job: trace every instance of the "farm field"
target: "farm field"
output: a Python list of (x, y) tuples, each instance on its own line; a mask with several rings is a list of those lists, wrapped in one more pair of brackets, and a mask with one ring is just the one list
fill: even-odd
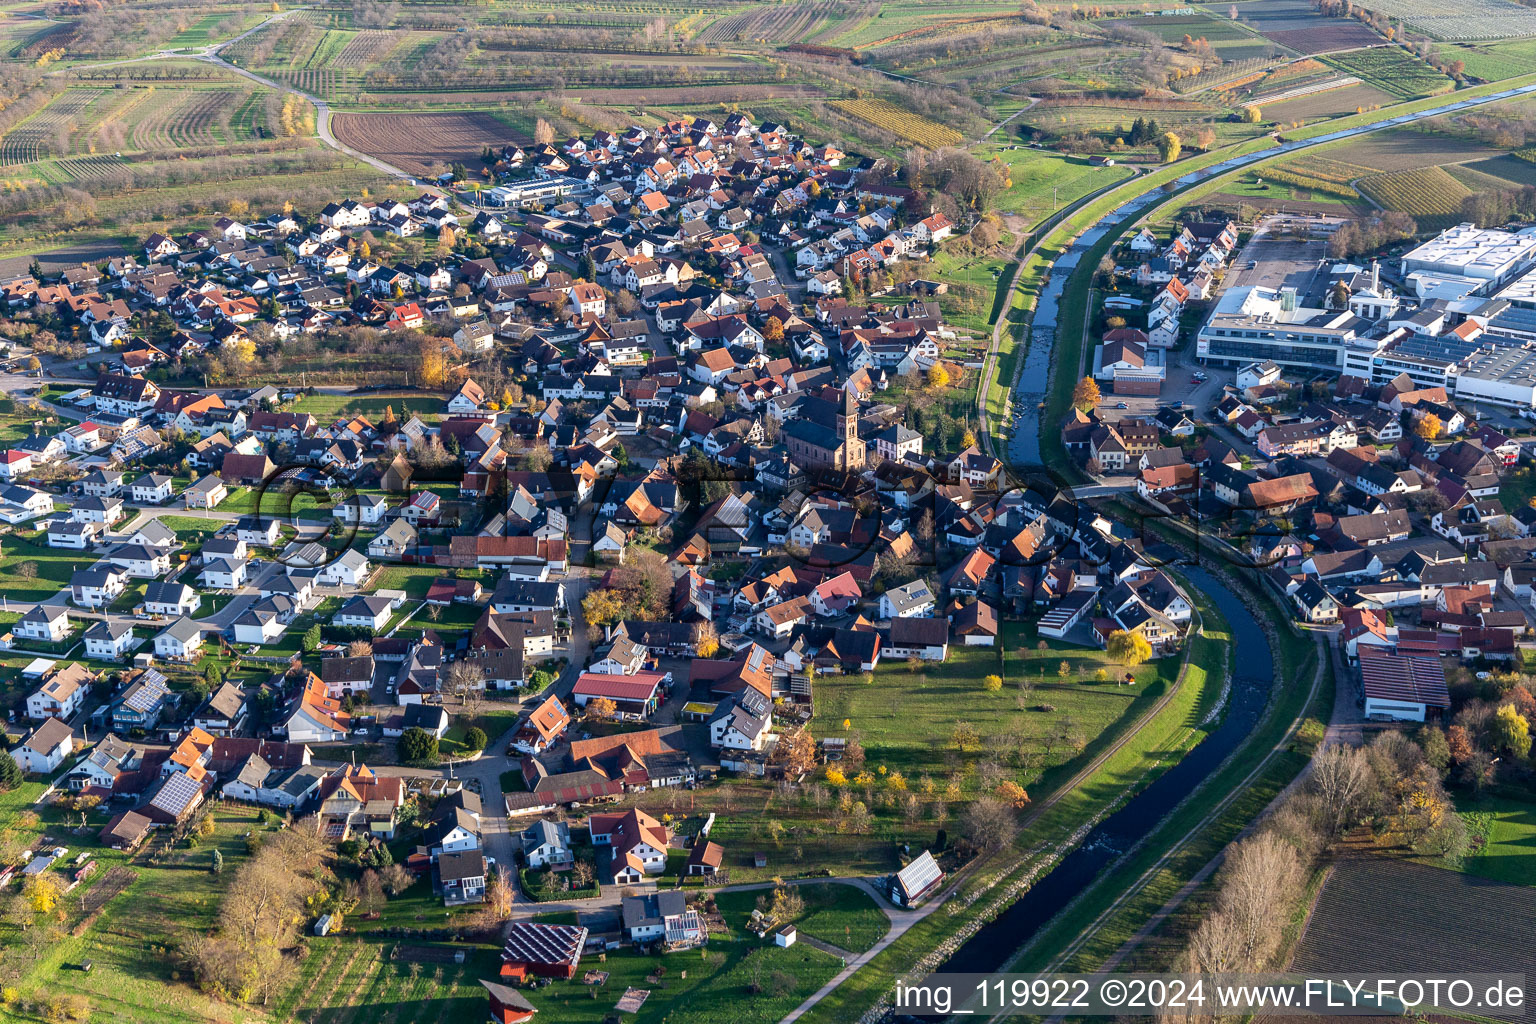
[(1327, 58), (1328, 62), (1346, 73), (1360, 78), (1362, 82), (1403, 99), (1408, 99), (1447, 91), (1453, 88), (1453, 82), (1411, 54), (1399, 48), (1377, 47), (1333, 55)]
[(947, 29), (962, 29), (990, 21), (1007, 19), (1017, 15), (1017, 7), (1001, 4), (959, 2), (951, 4), (917, 5), (881, 5), (867, 17), (851, 18), (835, 31), (822, 34), (815, 42), (826, 45), (862, 49), (874, 49), (884, 43), (904, 41), (911, 38), (938, 34)]
[(842, 13), (844, 5), (828, 0), (812, 1), (753, 8), (719, 18), (701, 29), (694, 38), (706, 44), (761, 41), (780, 43), (810, 42), (827, 33), (841, 30), (846, 20)]
[(335, 113), (332, 119), (332, 128), (338, 140), (352, 148), (416, 174), (426, 174), (434, 167), (476, 160), (486, 146), (499, 146), (518, 139), (519, 135), (500, 120), (488, 114), (461, 112), (435, 113), (375, 114)]
[(1362, 108), (1380, 107), (1397, 101), (1397, 97), (1364, 83), (1359, 83), (1306, 94), (1277, 102), (1265, 102), (1261, 104), (1262, 113), (1267, 119), (1283, 122), (1323, 118), (1352, 113)]
[(917, 145), (931, 149), (957, 145), (962, 141), (961, 133), (952, 128), (882, 100), (833, 100), (831, 105), (847, 114), (883, 129)]
[(1507, 0), (1466, 0), (1449, 7), (1412, 0), (1374, 0), (1372, 9), (1404, 22), (1439, 40), (1456, 40), (1503, 39), (1536, 34), (1536, 11)]
[[(1430, 130), (1405, 128), (1376, 133), (1340, 146), (1327, 148), (1326, 160), (1352, 164), (1385, 172), (1422, 168), (1432, 164), (1483, 160), (1499, 156), (1500, 151), (1490, 146), (1485, 146), (1468, 139)], [(1307, 162), (1312, 163), (1315, 158), (1309, 155)]]
[[(1302, 54), (1317, 54), (1377, 44), (1383, 40), (1366, 26), (1351, 20), (1321, 18), (1307, 0), (1248, 0), (1238, 5), (1240, 21), (1280, 46)], [(1230, 4), (1218, 4), (1205, 7), (1224, 15)]]
[(1446, 57), (1461, 60), (1466, 74), (1488, 81), (1495, 81), (1528, 73), (1536, 68), (1536, 40), (1527, 39), (1485, 44), (1459, 44), (1445, 49)]
[(1459, 166), (1471, 171), (1501, 180), (1501, 187), (1536, 185), (1536, 164), (1516, 156), (1509, 154), (1470, 162)]
[[(1343, 972), (1409, 973), (1442, 971), (1450, 963), (1460, 972), (1536, 973), (1536, 889), (1383, 857), (1360, 856), (1335, 863), (1316, 900), (1307, 927), (1293, 956), (1292, 969)], [(1494, 1010), (1480, 1011), (1503, 1020)]]
[(1421, 169), (1390, 172), (1361, 179), (1357, 185), (1359, 192), (1385, 209), (1407, 213), (1416, 219), (1421, 230), (1445, 226), (1459, 215), (1462, 201), (1473, 191), (1439, 165)]
[(1156, 121), (1160, 127), (1180, 132), (1188, 131), (1195, 126), (1209, 123), (1217, 117), (1218, 107), (1190, 100), (1157, 100), (1142, 102), (1120, 102), (1064, 98), (1043, 100), (1016, 121), (1053, 135), (1081, 132), (1100, 133), (1111, 137), (1124, 134), (1137, 117)]

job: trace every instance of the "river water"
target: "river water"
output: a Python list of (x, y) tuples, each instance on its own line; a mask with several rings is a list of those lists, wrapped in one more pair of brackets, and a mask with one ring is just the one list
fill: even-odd
[(992, 922), (984, 925), (938, 971), (972, 973), (999, 971), (1013, 955), (1136, 842), (1148, 834), (1178, 803), (1217, 768), (1252, 731), (1264, 712), (1274, 680), (1272, 650), (1269, 638), (1241, 599), (1221, 580), (1197, 566), (1180, 570), (1221, 612), (1230, 627), (1234, 649), (1242, 650), (1223, 721), (1190, 752), (1092, 830), (1079, 845)]

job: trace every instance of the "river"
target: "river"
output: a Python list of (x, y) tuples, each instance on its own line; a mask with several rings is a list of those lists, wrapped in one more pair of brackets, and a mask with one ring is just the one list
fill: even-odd
[(1185, 566), (1181, 571), (1221, 612), (1230, 627), (1234, 649), (1243, 652), (1223, 720), (1190, 752), (1092, 830), (1082, 842), (996, 919), (985, 925), (941, 967), (940, 972), (990, 972), (1000, 970), (1014, 954), (1137, 841), (1144, 837), (1186, 796), (1202, 782), (1248, 737), (1264, 712), (1274, 680), (1272, 648), (1268, 637), (1242, 600), (1225, 583), (1204, 569)]

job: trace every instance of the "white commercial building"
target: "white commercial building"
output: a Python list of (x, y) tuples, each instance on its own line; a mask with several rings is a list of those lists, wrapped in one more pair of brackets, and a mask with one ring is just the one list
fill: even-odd
[(1492, 289), (1509, 281), (1536, 261), (1536, 232), (1513, 233), (1495, 229), (1480, 229), (1468, 222), (1444, 230), (1439, 236), (1416, 247), (1402, 257), (1399, 275), (1406, 280), (1411, 273), (1421, 272), (1429, 277), (1453, 280), (1458, 278), (1479, 283), (1479, 287)]
[(1348, 310), (1329, 310), (1303, 304), (1295, 289), (1251, 286), (1231, 289), (1223, 295), (1197, 336), (1197, 356), (1201, 361), (1219, 365), (1240, 366), (1269, 359), (1281, 367), (1339, 370), (1344, 366), (1344, 346), (1357, 337), (1357, 332), (1369, 325)]

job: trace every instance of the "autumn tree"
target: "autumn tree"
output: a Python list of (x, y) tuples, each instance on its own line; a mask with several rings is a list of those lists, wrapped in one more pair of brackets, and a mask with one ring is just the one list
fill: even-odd
[(1420, 438), (1433, 441), (1441, 435), (1443, 428), (1442, 419), (1433, 413), (1428, 413), (1419, 418), (1415, 426), (1415, 432)]
[(484, 670), (476, 660), (468, 658), (461, 658), (451, 663), (443, 675), (448, 694), (459, 697), (461, 705), (468, 707), (473, 700), (476, 704), (483, 695), (486, 679)]
[(1489, 742), (1495, 750), (1504, 752), (1518, 759), (1522, 760), (1529, 756), (1532, 744), (1528, 722), (1513, 704), (1504, 704), (1497, 709), (1491, 721), (1489, 729)]
[(290, 987), (298, 962), (283, 953), (297, 938), (299, 923), (305, 919), (308, 900), (322, 890), (317, 878), (328, 848), (313, 818), (265, 838), (259, 850), (237, 871), (219, 906), (217, 929), (209, 936), (200, 936), (186, 952), (199, 984), (206, 990), (237, 1002), (267, 1002), (273, 995)]
[(1182, 150), (1182, 143), (1179, 136), (1173, 132), (1165, 132), (1158, 140), (1157, 144), (1160, 156), (1164, 163), (1172, 163), (1178, 159)]
[(1103, 398), (1097, 383), (1091, 376), (1084, 376), (1074, 388), (1072, 399), (1073, 406), (1083, 412), (1087, 412), (1095, 408)]
[(22, 892), (35, 915), (42, 916), (53, 914), (63, 893), (63, 889), (57, 874), (52, 872), (44, 872), (26, 877)]
[(1278, 836), (1265, 832), (1231, 847), (1224, 863), (1217, 903), (1218, 909), (1230, 917), (1239, 937), (1240, 964), (1248, 969), (1261, 970), (1277, 946), (1294, 900), (1304, 880), (1304, 868), (1295, 849)]
[(1016, 809), (1021, 809), (1029, 804), (1030, 800), (1026, 790), (1018, 782), (1007, 780), (998, 785), (996, 792), (997, 797)]
[(1132, 666), (1140, 664), (1150, 659), (1153, 653), (1150, 644), (1141, 634), (1120, 630), (1114, 630), (1107, 639), (1106, 648), (1108, 655), (1119, 663)]
[(511, 916), (515, 898), (515, 887), (510, 869), (506, 865), (498, 864), (488, 883), (486, 894), (487, 907), (497, 919), (503, 920)]
[(784, 326), (782, 320), (775, 316), (770, 316), (764, 324), (762, 335), (765, 341), (769, 343), (781, 342), (784, 338)]
[(418, 342), (416, 362), (417, 383), (423, 388), (432, 389), (442, 389), (446, 386), (449, 361), (443, 339), (422, 335)]
[(941, 362), (936, 362), (928, 371), (926, 377), (927, 386), (933, 390), (940, 390), (948, 386), (951, 380), (950, 373)]
[(615, 588), (597, 588), (588, 591), (581, 601), (583, 619), (590, 625), (603, 626), (618, 622), (624, 617), (626, 610), (625, 596)]
[(806, 774), (814, 770), (817, 758), (817, 751), (815, 741), (808, 729), (802, 728), (781, 739), (774, 751), (774, 757), (783, 768), (786, 777), (793, 778)]
[(614, 718), (617, 712), (617, 706), (613, 700), (605, 697), (597, 697), (588, 701), (586, 708), (589, 716), (596, 720), (604, 721)]
[(1002, 680), (1000, 676), (995, 674), (987, 674), (983, 680), (983, 688), (986, 692), (991, 693), (999, 692), (1002, 688)]
[(1259, 123), (1262, 117), (1262, 112), (1260, 107), (1256, 105), (1248, 105), (1243, 108), (1243, 118), (1244, 122), (1252, 124)]
[(544, 145), (552, 143), (555, 137), (554, 129), (545, 119), (539, 118), (536, 122), (533, 135), (534, 142), (539, 145)]
[(712, 623), (705, 622), (701, 625), (695, 647), (695, 655), (700, 658), (713, 658), (719, 651), (720, 645), (717, 631)]
[(1309, 785), (1318, 798), (1320, 823), (1328, 837), (1338, 836), (1354, 825), (1364, 808), (1371, 786), (1371, 768), (1365, 752), (1357, 748), (1340, 744), (1330, 744), (1317, 752), (1313, 759)]

